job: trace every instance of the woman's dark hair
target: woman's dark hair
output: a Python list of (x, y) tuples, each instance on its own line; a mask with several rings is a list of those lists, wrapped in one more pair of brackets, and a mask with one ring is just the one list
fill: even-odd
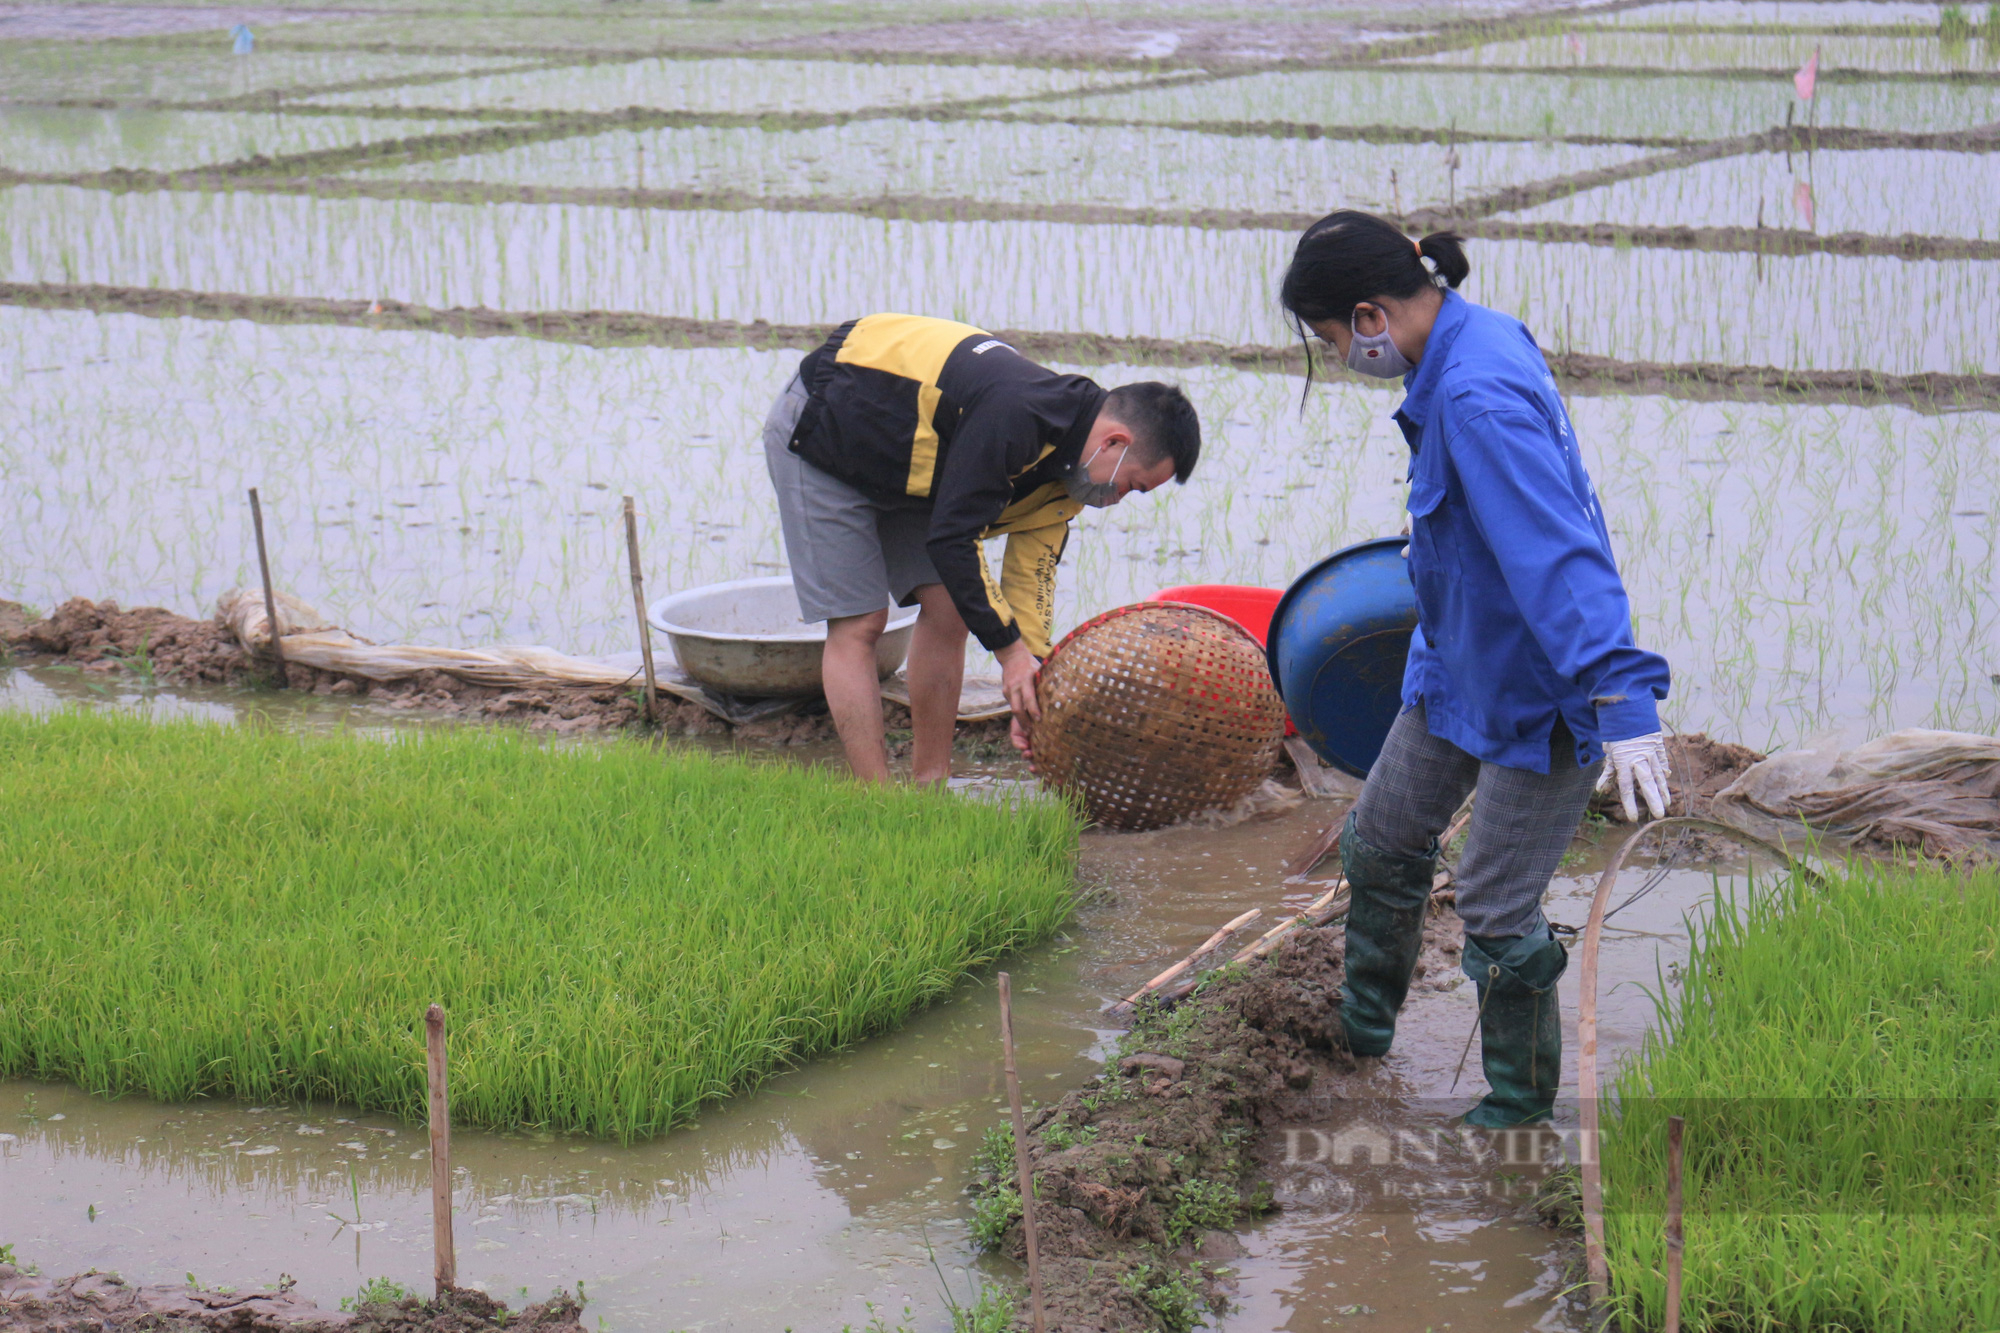
[(1343, 209), (1318, 220), (1304, 231), (1282, 281), (1280, 299), (1294, 329), (1308, 346), (1308, 388), (1311, 378), (1308, 321), (1349, 320), (1356, 305), (1383, 297), (1405, 301), (1432, 284), (1456, 289), (1470, 272), (1461, 237), (1453, 232), (1432, 233), (1415, 242), (1390, 221), (1364, 212)]

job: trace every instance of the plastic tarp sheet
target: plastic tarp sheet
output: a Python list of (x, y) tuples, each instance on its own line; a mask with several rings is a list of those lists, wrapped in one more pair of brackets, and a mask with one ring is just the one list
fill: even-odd
[[(275, 593), (283, 654), (287, 661), (323, 670), (383, 682), (406, 679), (425, 671), (439, 671), (476, 685), (507, 689), (559, 686), (591, 688), (631, 688), (643, 679), (639, 665), (576, 657), (539, 645), (471, 649), (375, 644), (329, 623), (317, 610), (290, 594)], [(684, 674), (668, 657), (656, 654), (656, 681), (661, 691), (692, 703), (735, 725), (758, 721), (793, 711), (818, 696), (746, 698), (715, 692)], [(243, 645), (264, 648), (270, 644), (270, 625), (261, 591), (235, 588), (219, 599), (217, 615)], [(1009, 710), (995, 680), (969, 676), (961, 695), (959, 720), (972, 721), (1008, 716)], [(907, 683), (900, 674), (884, 682), (883, 698), (908, 705)]]
[(1736, 828), (1795, 850), (1842, 848), (1877, 856), (1906, 856), (1912, 853), (1950, 862), (2000, 861), (2000, 737), (1909, 728), (1843, 752), (1831, 746), (1777, 754), (1751, 767), (1714, 798), (1714, 816)]

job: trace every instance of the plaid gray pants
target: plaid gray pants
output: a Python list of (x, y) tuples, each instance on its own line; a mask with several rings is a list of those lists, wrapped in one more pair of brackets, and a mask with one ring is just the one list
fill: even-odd
[(1366, 780), (1355, 810), (1356, 830), (1368, 843), (1393, 856), (1408, 858), (1425, 856), (1468, 794), (1477, 790), (1467, 840), (1454, 872), (1458, 911), (1469, 935), (1509, 938), (1538, 933), (1544, 922), (1541, 902), (1582, 818), (1602, 764), (1577, 767), (1572, 733), (1559, 719), (1551, 737), (1550, 772), (1546, 775), (1484, 762), (1429, 733), (1422, 703), (1399, 716)]

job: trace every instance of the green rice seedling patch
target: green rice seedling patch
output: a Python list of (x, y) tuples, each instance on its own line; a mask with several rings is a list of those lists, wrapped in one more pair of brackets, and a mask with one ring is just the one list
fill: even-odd
[(0, 106), (0, 166), (35, 173), (81, 173), (114, 169), (172, 171), (234, 162), (260, 155), (269, 157), (359, 145), (463, 129), (463, 125), (440, 126), (438, 122), (334, 115), (288, 115), (272, 112), (193, 112)]
[(1910, 0), (1668, 0), (1611, 13), (1589, 16), (1592, 24), (1644, 27), (1765, 27), (1780, 28), (1872, 26), (1937, 26), (1942, 5), (1928, 0), (1917, 2)]
[[(123, 192), (20, 185), (0, 193), (0, 273), (18, 282), (85, 283), (281, 296), (397, 299), (436, 308), (473, 305), (513, 311), (618, 310), (698, 318), (830, 325), (872, 309), (920, 310), (997, 328), (1285, 346), (1292, 338), (1261, 275), (1280, 271), (1297, 238), (1292, 231), (1030, 221), (907, 221), (836, 212), (645, 209), (584, 204), (462, 203), (196, 191)], [(1966, 260), (1910, 261), (1884, 256), (1768, 256), (1518, 240), (1474, 240), (1467, 295), (1525, 319), (1546, 347), (1634, 361), (1720, 363), (1804, 370), (1860, 368), (1892, 373), (2000, 371), (1985, 312), (2000, 307), (2000, 265)], [(1717, 293), (1746, 293), (1736, 312), (1716, 310)], [(1798, 313), (1782, 320), (1754, 316), (1774, 308)]]
[(395, 742), (150, 721), (125, 714), (69, 713), (45, 719), (0, 715), (0, 806), (9, 835), (1, 852), (14, 906), (0, 932), (0, 1073), (162, 1098), (333, 1099), (420, 1122), (425, 1106), (421, 1012), (434, 1000), (450, 1011), (453, 1119), (463, 1126), (533, 1125), (628, 1140), (662, 1132), (790, 1062), (877, 1033), (950, 990), (972, 967), (1051, 933), (1071, 911), (1075, 820), (1059, 803), (989, 804), (920, 789), (865, 789), (818, 771), (670, 753), (632, 742), (551, 751), (514, 736), (449, 729)]
[[(1658, 79), (1584, 73), (1503, 74), (1464, 70), (1444, 79), (1413, 65), (1371, 70), (1260, 73), (1183, 86), (1095, 94), (1034, 104), (1037, 116), (1162, 122), (1198, 126), (1201, 122), (1265, 124), (1282, 133), (1287, 127), (1382, 125), (1435, 131), (1442, 138), (1453, 124), (1463, 130), (1529, 136), (1592, 135), (1609, 137), (1713, 139), (1766, 130), (1784, 124), (1788, 108), (1799, 110), (1793, 88), (1784, 82), (1693, 77)], [(1934, 83), (1828, 83), (1820, 84), (1818, 124), (1897, 131), (1961, 131), (2000, 119), (1995, 88)]]
[[(1316, 213), (1337, 205), (1398, 212), (1512, 184), (1563, 176), (1631, 160), (1647, 150), (1626, 146), (1580, 146), (1532, 141), (1464, 143), (1455, 172), (1438, 145), (1227, 137), (1151, 127), (1098, 128), (968, 120), (879, 120), (801, 131), (724, 128), (620, 130), (366, 172), (363, 177), (551, 186), (726, 191), (768, 196), (929, 197), (1045, 204), (1097, 204), (1170, 210), (1237, 206)], [(1254, 199), (1217, 185), (1234, 179), (1266, 183)]]
[(1847, 232), (2000, 239), (2000, 158), (1993, 154), (1891, 149), (1867, 149), (1806, 154), (1761, 153), (1721, 159), (1586, 190), (1530, 209), (1495, 215), (1520, 221), (1689, 226), (1786, 227), (1832, 234)]
[(197, 48), (157, 41), (0, 43), (0, 95), (12, 103), (89, 100), (189, 102), (238, 97), (256, 93), (320, 88), (362, 80), (424, 76), (519, 64), (515, 58), (484, 59), (455, 56), (369, 54), (339, 51), (257, 51), (244, 55), (232, 54), (220, 24), (211, 47)]
[(1552, 34), (1487, 44), (1407, 60), (1409, 64), (1546, 68), (1573, 65), (1615, 66), (1649, 70), (1696, 70), (1719, 69), (1784, 70), (1798, 68), (1819, 49), (1823, 68), (1932, 74), (1996, 68), (1979, 42), (1928, 37), (1823, 35), (1810, 33), (1772, 34), (1654, 33), (1609, 30)]
[(1631, 1327), (1659, 1327), (1664, 1300), (1665, 1117), (1686, 1117), (1686, 1285), (1680, 1326), (1693, 1330), (1844, 1328), (1916, 1330), (2000, 1327), (2000, 1240), (1992, 1223), (2000, 1182), (2000, 976), (2000, 876), (1856, 868), (1834, 876), (1823, 888), (1787, 880), (1746, 902), (1724, 903), (1695, 930), (1695, 949), (1685, 972), (1664, 990), (1654, 1031), (1614, 1084), (1618, 1112), (1604, 1143), (1607, 1248), (1615, 1320)]
[(680, 111), (745, 112), (807, 111), (838, 112), (887, 105), (929, 104), (1104, 87), (1137, 79), (1138, 73), (988, 65), (932, 65), (829, 60), (719, 58), (710, 60), (650, 59), (467, 78), (449, 83), (333, 94), (312, 99), (316, 104), (421, 107), (473, 111), (613, 111), (636, 106)]

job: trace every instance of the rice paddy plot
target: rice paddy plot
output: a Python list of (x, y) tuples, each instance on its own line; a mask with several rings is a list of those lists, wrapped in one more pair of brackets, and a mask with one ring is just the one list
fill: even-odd
[[(1591, 135), (1611, 137), (1710, 139), (1757, 132), (1781, 125), (1798, 104), (1792, 85), (1783, 81), (1689, 78), (1661, 79), (1587, 73), (1485, 73), (1464, 68), (1442, 78), (1419, 65), (1379, 69), (1260, 73), (1182, 86), (1095, 94), (1034, 104), (1035, 116), (1120, 119), (1195, 125), (1204, 122), (1340, 126), (1383, 125), (1436, 131), (1442, 139), (1453, 125), (1469, 131), (1530, 136)], [(2000, 119), (2000, 90), (1984, 86), (1889, 82), (1823, 83), (1819, 89), (1818, 124), (1884, 130), (1941, 131), (1973, 128)]]
[(243, 55), (232, 54), (221, 31), (210, 50), (148, 42), (90, 43), (0, 43), (0, 100), (15, 104), (69, 100), (197, 102), (267, 92), (317, 89), (362, 80), (416, 77), (519, 65), (519, 58), (374, 54), (332, 51), (258, 51)]
[(1043, 205), (1105, 205), (1172, 210), (1239, 208), (1316, 213), (1338, 206), (1397, 211), (1526, 181), (1566, 175), (1634, 159), (1646, 150), (1622, 146), (1583, 147), (1535, 142), (1461, 145), (1455, 174), (1438, 145), (1235, 138), (1168, 129), (1020, 125), (968, 119), (939, 121), (880, 120), (805, 131), (724, 128), (621, 130), (361, 172), (362, 177), (581, 187), (743, 192), (755, 196), (820, 194), (868, 199), (915, 196)]
[(194, 112), (0, 106), (0, 166), (24, 172), (77, 173), (113, 169), (172, 171), (233, 162), (260, 155), (268, 157), (373, 143), (464, 128), (431, 121), (319, 115), (301, 116), (270, 112)]
[(1269, 286), (1294, 241), (1290, 233), (1032, 222), (910, 222), (836, 212), (673, 210), (551, 204), (442, 204), (419, 201), (174, 191), (123, 194), (52, 186), (21, 186), (0, 193), (0, 270), (16, 281), (89, 282), (305, 297), (392, 298), (436, 307), (477, 306), (516, 310), (624, 310), (675, 316), (832, 325), (872, 310), (910, 310), (962, 319), (984, 326), (1273, 344), (1289, 340)]
[(1141, 77), (1133, 72), (1075, 70), (1001, 65), (937, 65), (826, 60), (720, 58), (703, 60), (657, 58), (571, 66), (523, 73), (473, 77), (441, 84), (331, 94), (310, 99), (314, 104), (433, 108), (504, 113), (511, 110), (597, 112), (642, 107), (681, 111), (750, 113), (783, 111), (842, 112), (877, 106), (942, 103), (1110, 86)]
[(654, 10), (640, 16), (629, 12), (525, 14), (483, 11), (470, 26), (464, 17), (447, 14), (377, 12), (296, 24), (258, 35), (258, 49), (282, 50), (293, 44), (326, 43), (359, 47), (382, 45), (419, 50), (429, 47), (520, 53), (529, 56), (568, 52), (620, 52), (638, 56), (714, 48), (726, 49), (750, 42), (808, 36), (880, 20), (864, 11), (835, 15), (822, 6), (785, 13), (766, 10), (745, 11), (728, 5), (716, 10)]
[(1990, 154), (1881, 149), (1793, 154), (1754, 154), (1699, 163), (1691, 167), (1594, 188), (1526, 210), (1497, 215), (1519, 221), (1651, 225), (1788, 227), (1824, 233), (1905, 234), (2000, 240), (2000, 158)]
[[(19, 186), (0, 193), (0, 272), (13, 281), (173, 288), (278, 296), (394, 299), (432, 307), (477, 306), (520, 311), (620, 310), (695, 318), (830, 325), (874, 309), (944, 314), (989, 328), (1202, 340), (1268, 346), (1292, 342), (1270, 287), (1296, 242), (1290, 231), (1035, 222), (915, 222), (843, 213), (642, 209), (591, 205), (481, 204), (181, 191), (118, 193), (61, 186)], [(1642, 362), (1711, 362), (1801, 369), (1996, 372), (2000, 358), (1983, 313), (2000, 305), (2000, 265), (1814, 254), (1788, 257), (1494, 239), (1473, 242), (1468, 295), (1523, 319), (1546, 347)], [(1742, 293), (1741, 307), (1718, 306), (1716, 293)]]
[[(32, 361), (10, 357), (0, 377), (10, 409), (0, 430), (0, 471), (16, 539), (0, 545), (0, 594), (47, 608), (74, 594), (206, 614), (223, 591), (258, 580), (242, 493), (261, 487), (278, 582), (365, 638), (453, 646), (535, 642), (582, 654), (634, 649), (619, 498), (635, 495), (649, 584), (659, 591), (783, 570), (782, 552), (757, 429), (799, 354), (734, 350), (592, 349), (521, 339), (467, 339), (317, 326), (281, 326), (3, 309), (8, 344), (36, 349)], [(196, 443), (162, 451), (161, 439)]]
[(1990, 733), (2000, 729), (2000, 691), (1989, 677), (2000, 663), (1983, 645), (2000, 644), (2000, 588), (1991, 575), (2000, 550), (2000, 413), (1924, 414), (1897, 406), (1762, 405), (1608, 396), (1573, 398), (1571, 410), (1629, 588), (1639, 641), (1669, 657), (1675, 682), (1664, 712), (1674, 725), (1766, 748), (1795, 744), (1824, 731), (1845, 731), (1852, 742), (1911, 725)]
[[(1744, 69), (1786, 70), (1798, 68), (1819, 50), (1823, 68), (1926, 74), (2000, 69), (1992, 44), (1960, 38), (1799, 34), (1718, 34), (1695, 31), (1680, 33), (1619, 32), (1562, 33), (1494, 43), (1413, 58), (1398, 63), (1542, 68), (1569, 65), (1619, 66), (1651, 70)], [(1988, 95), (2000, 97), (2000, 88), (1988, 87)]]
[(323, 1098), (421, 1123), (426, 1105), (421, 1014), (434, 1001), (451, 1012), (453, 1122), (465, 1126), (531, 1125), (629, 1140), (659, 1133), (793, 1061), (883, 1031), (949, 991), (972, 967), (1052, 933), (1072, 911), (1076, 824), (1057, 801), (971, 802), (937, 789), (859, 789), (843, 777), (787, 765), (726, 761), (627, 742), (553, 751), (517, 735), (444, 728), (392, 744), (350, 735), (304, 736), (257, 728), (162, 723), (101, 711), (39, 719), (0, 713), (0, 818), (10, 830), (0, 860), (15, 903), (0, 964), (0, 1076), (69, 1080), (94, 1093), (280, 1101)]
[(1668, 0), (1606, 14), (1589, 15), (1588, 23), (1623, 26), (1739, 27), (1920, 26), (1937, 27), (1946, 4), (1905, 0)]
[(1544, 347), (1649, 363), (1706, 363), (1805, 370), (1867, 369), (1891, 373), (2000, 373), (2000, 349), (1982, 328), (2000, 296), (2000, 265), (1976, 260), (1908, 260), (1883, 256), (1794, 255), (1781, 258), (1744, 253), (1497, 240), (1472, 243), (1472, 274), (1463, 289), (1469, 297), (1522, 318)]

